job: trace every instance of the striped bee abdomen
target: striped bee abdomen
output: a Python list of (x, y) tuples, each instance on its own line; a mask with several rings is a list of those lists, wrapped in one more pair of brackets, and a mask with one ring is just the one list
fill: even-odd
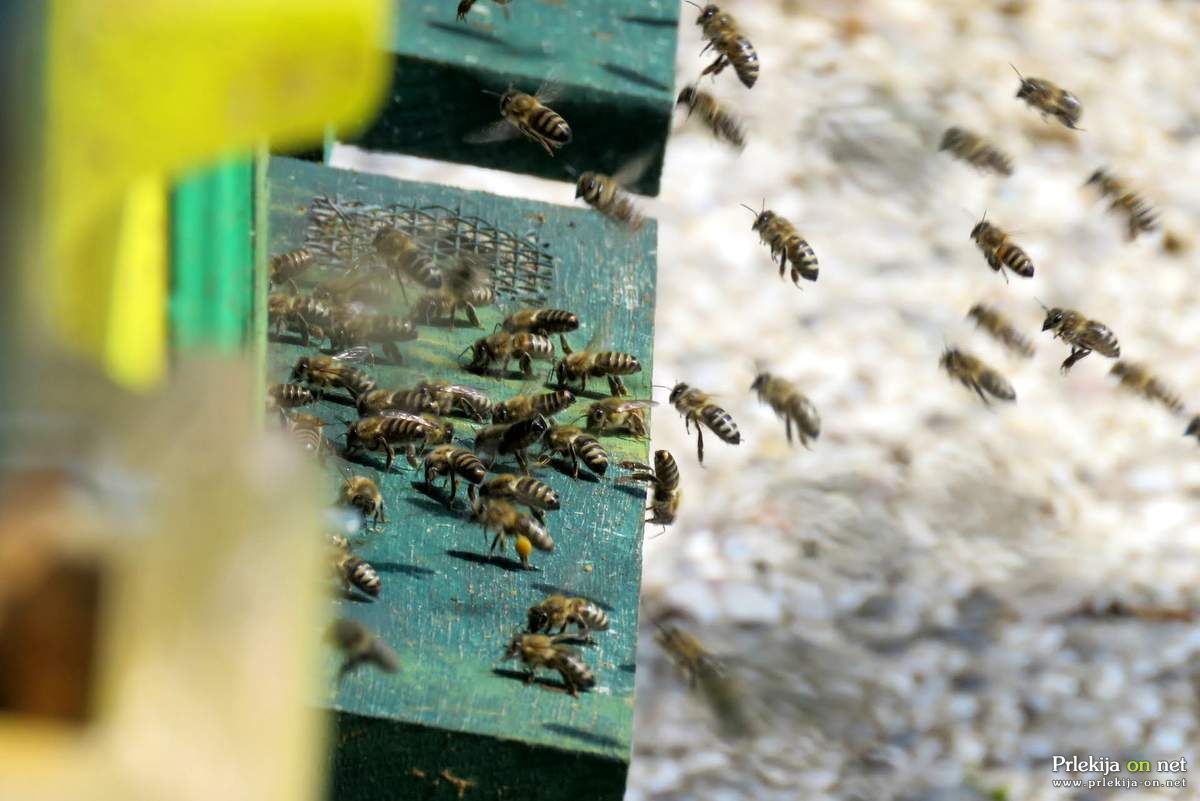
[(559, 651), (554, 658), (553, 666), (560, 674), (565, 684), (571, 689), (588, 689), (595, 686), (595, 677), (591, 670), (579, 655), (568, 651)]
[(729, 413), (717, 406), (709, 404), (702, 409), (699, 415), (700, 419), (723, 441), (730, 444), (739, 444), (741, 440), (740, 431)]
[(366, 561), (356, 556), (351, 555), (341, 558), (340, 569), (346, 583), (374, 597), (379, 597), (381, 586), (381, 580), (376, 570)]
[(1013, 170), (1011, 158), (1006, 154), (973, 132), (957, 127), (951, 127), (945, 131), (939, 149), (949, 151), (956, 157), (980, 169), (990, 170), (1005, 176), (1010, 175)]
[(560, 114), (545, 106), (541, 106), (530, 115), (529, 122), (531, 128), (542, 136), (560, 145), (564, 145), (570, 143), (572, 139), (572, 132), (567, 122)]
[(596, 376), (611, 375), (628, 375), (640, 372), (643, 368), (637, 357), (629, 353), (610, 351), (597, 353), (594, 363), (593, 372)]

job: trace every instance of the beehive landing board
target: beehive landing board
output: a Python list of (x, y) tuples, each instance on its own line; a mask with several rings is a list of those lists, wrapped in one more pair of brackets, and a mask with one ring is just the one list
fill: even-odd
[[(354, 142), (364, 147), (490, 167), (568, 181), (574, 180), (563, 165), (611, 174), (642, 154), (651, 151), (653, 158), (635, 189), (642, 194), (656, 195), (675, 96), (674, 64), (680, 3), (671, 0), (513, 0), (508, 18), (492, 0), (478, 0), (464, 22), (456, 21), (456, 0), (400, 0), (392, 43), (396, 58), (392, 89), (378, 119)], [(551, 105), (571, 124), (575, 139), (550, 159), (539, 145), (523, 138), (483, 145), (465, 144), (462, 139), (470, 132), (499, 119), (498, 100), (482, 91), (503, 92), (510, 86), (532, 94), (550, 74), (562, 85), (562, 96)]]
[[(333, 791), (338, 799), (458, 797), (446, 780), (433, 781), (443, 769), (477, 783), (479, 798), (621, 798), (630, 750), (644, 493), (612, 484), (617, 460), (646, 458), (646, 443), (607, 435), (601, 439), (613, 462), (604, 481), (575, 480), (551, 466), (535, 473), (561, 493), (563, 510), (547, 515), (557, 550), (532, 556), (536, 571), (522, 571), (512, 555), (490, 562), (481, 529), (467, 521), (462, 489), (453, 512), (420, 485), (420, 476), (401, 460), (387, 476), (379, 476), (384, 461), (371, 452), (355, 463), (332, 456), (326, 466), (333, 498), (341, 465), (381, 480), (389, 523), (377, 532), (359, 537), (357, 551), (380, 571), (385, 586), (375, 602), (335, 601), (338, 614), (361, 619), (401, 653), (404, 667), (393, 676), (363, 667), (336, 683), (337, 656), (329, 652), (329, 707), (339, 713)], [(315, 195), (376, 205), (442, 206), (475, 216), (544, 249), (554, 275), (545, 285), (547, 305), (577, 311), (584, 325), (572, 338), (578, 349), (599, 327), (611, 332), (610, 346), (636, 354), (645, 367), (629, 384), (634, 397), (649, 397), (654, 299), (655, 224), (631, 237), (593, 212), (342, 171), (307, 162), (275, 158), (268, 169), (270, 251), (277, 254), (306, 242), (306, 214)], [(591, 598), (609, 611), (613, 630), (597, 634), (597, 645), (580, 649), (596, 674), (598, 687), (576, 699), (558, 690), (557, 676), (528, 687), (516, 675), (517, 663), (501, 663), (502, 650), (532, 604), (557, 591)], [(450, 378), (486, 389), (493, 397), (504, 398), (530, 388), (522, 380), (476, 377), (457, 368), (456, 357), (471, 341), (492, 331), (506, 309), (480, 308), (483, 329), (420, 327), (420, 339), (400, 345), (406, 363), (398, 367), (381, 360), (372, 370), (382, 386), (411, 386), (422, 378)], [(293, 362), (306, 351), (292, 339), (269, 343), (268, 370), (271, 381), (285, 380)], [(354, 409), (330, 399), (314, 411), (330, 422), (330, 439), (339, 438)], [(455, 418), (456, 431), (470, 444), (474, 426)], [(568, 421), (592, 401), (586, 397), (559, 417)], [(539, 390), (549, 364), (538, 362)]]

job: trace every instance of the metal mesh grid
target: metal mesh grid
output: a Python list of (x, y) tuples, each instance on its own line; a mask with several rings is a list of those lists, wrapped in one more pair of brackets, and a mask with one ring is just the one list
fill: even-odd
[(395, 204), (384, 207), (342, 197), (314, 196), (308, 210), (305, 236), (306, 246), (316, 258), (335, 268), (358, 269), (376, 258), (372, 240), (379, 230), (390, 228), (401, 230), (436, 261), (452, 258), (461, 252), (475, 253), (490, 271), (495, 292), (499, 297), (530, 305), (545, 304), (554, 283), (554, 260), (549, 251), (549, 243), (540, 243), (534, 231), (519, 235), (501, 229), (476, 216), (463, 215), (462, 210), (436, 205), (419, 206)]

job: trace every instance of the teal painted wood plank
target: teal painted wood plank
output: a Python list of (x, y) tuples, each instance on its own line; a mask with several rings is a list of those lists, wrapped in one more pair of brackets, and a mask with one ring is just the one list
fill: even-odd
[[(525, 798), (560, 797), (563, 785), (591, 776), (599, 798), (619, 798), (630, 753), (644, 492), (614, 485), (615, 463), (603, 482), (578, 481), (548, 466), (536, 473), (562, 494), (562, 510), (547, 515), (557, 550), (533, 555), (534, 572), (480, 561), (488, 548), (480, 529), (465, 520), (465, 501), (453, 512), (420, 490), (418, 474), (402, 465), (380, 478), (390, 524), (365, 538), (357, 551), (381, 571), (384, 589), (376, 603), (337, 602), (339, 613), (363, 620), (399, 651), (405, 664), (395, 676), (362, 669), (349, 675), (327, 701), (341, 716), (335, 785), (338, 798), (378, 798), (378, 775), (386, 776), (391, 797), (418, 797), (435, 785), (407, 771), (441, 770), (432, 757), (443, 755), (453, 774), (497, 784), (501, 765), (527, 765), (523, 774), (509, 777), (502, 786)], [(611, 332), (610, 346), (638, 355), (645, 369), (628, 383), (635, 397), (650, 398), (654, 301), (655, 225), (632, 237), (591, 211), (359, 174), (290, 159), (273, 159), (269, 168), (271, 253), (286, 251), (305, 243), (305, 213), (314, 193), (385, 206), (397, 203), (449, 206), (546, 245), (555, 267), (547, 305), (576, 310), (584, 325), (571, 339), (580, 348), (599, 327)], [(588, 597), (608, 608), (614, 628), (597, 636), (598, 645), (581, 649), (597, 676), (598, 688), (575, 698), (495, 672), (518, 667), (499, 660), (509, 637), (524, 621), (527, 608), (556, 590)], [(382, 386), (410, 386), (422, 378), (450, 378), (484, 388), (497, 400), (531, 389), (520, 380), (499, 380), (464, 373), (454, 361), (462, 348), (491, 330), (512, 307), (479, 309), (483, 329), (420, 327), (421, 339), (401, 344), (405, 365), (378, 364), (372, 371)], [(273, 341), (268, 352), (269, 381), (284, 380), (302, 347)], [(611, 460), (647, 458), (647, 442), (603, 436)], [(352, 419), (353, 408), (326, 401), (315, 412), (331, 421)], [(382, 462), (370, 454), (354, 471), (378, 478)], [(456, 433), (470, 444), (474, 426), (455, 418)], [(504, 760), (488, 761), (497, 741), (509, 741)], [(388, 765), (366, 770), (375, 752), (390, 754)], [(341, 459), (328, 463), (332, 498)], [(591, 397), (559, 416), (565, 421), (581, 413)], [(454, 733), (466, 738), (450, 749), (443, 739)], [(338, 438), (344, 428), (335, 422), (328, 434)], [(332, 677), (337, 658), (331, 652), (328, 667)], [(537, 363), (542, 378), (550, 365)]]
[[(674, 71), (679, 5), (672, 0), (513, 0), (509, 19), (489, 0), (478, 0), (465, 22), (455, 21), (455, 0), (401, 0), (392, 42), (397, 58), (390, 98), (375, 123), (354, 141), (365, 147), (473, 164), (568, 181), (573, 180), (563, 165), (612, 174), (630, 160), (652, 150), (655, 157), (635, 189), (656, 196), (674, 100)], [(499, 118), (498, 101), (482, 91), (502, 92), (510, 86), (533, 93), (550, 74), (562, 85), (563, 95), (551, 105), (571, 124), (575, 140), (550, 159), (538, 145), (524, 139), (470, 146), (461, 140), (468, 133)]]

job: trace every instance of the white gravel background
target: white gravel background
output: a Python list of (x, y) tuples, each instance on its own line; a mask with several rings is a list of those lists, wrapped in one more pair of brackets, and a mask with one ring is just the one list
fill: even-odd
[[(728, 73), (704, 84), (747, 119), (750, 144), (740, 155), (712, 141), (699, 124), (679, 121), (670, 143), (662, 196), (646, 204), (661, 224), (655, 382), (683, 380), (718, 394), (744, 432), (737, 449), (709, 438), (705, 470), (675, 411), (665, 404), (654, 414), (654, 445), (679, 457), (686, 495), (678, 525), (646, 545), (643, 615), (676, 614), (727, 660), (760, 727), (755, 737), (724, 741), (704, 704), (682, 686), (649, 634), (641, 645), (635, 749), (627, 799), (1151, 799), (1200, 797), (1200, 769), (1187, 775), (1187, 790), (1052, 789), (1052, 755), (1175, 760), (1200, 758), (1200, 624), (1075, 614), (1117, 601), (1133, 606), (1200, 610), (1200, 443), (1181, 436), (1187, 421), (1115, 388), (1109, 361), (1093, 353), (1064, 378), (1057, 369), (1068, 349), (1041, 332), (1038, 302), (1075, 307), (1114, 329), (1128, 358), (1151, 363), (1192, 409), (1200, 405), (1200, 303), (1195, 227), (1200, 214), (1200, 4), (1185, 2), (978, 2), (743, 0), (726, 4), (760, 51), (762, 79), (748, 92)], [(570, 186), (464, 167), (342, 149), (335, 164), (566, 203)], [(811, 451), (787, 447), (782, 424), (748, 392), (757, 359), (798, 382), (822, 411), (823, 432)], [(799, 291), (778, 277), (743, 208), (765, 200), (808, 237), (821, 262), (820, 280)], [(1167, 254), (1161, 233), (1127, 243), (1121, 222), (1081, 183), (1102, 164), (1129, 178), (1155, 205), (1184, 250)], [(964, 346), (1002, 370), (1017, 388), (1017, 404), (990, 408), (938, 370), (944, 341)], [(987, 176), (935, 152), (942, 129), (955, 123), (983, 132), (1015, 157), (1017, 171), (1009, 180)], [(967, 234), (983, 211), (1022, 243), (1038, 267), (1035, 279), (1006, 282), (990, 271)], [(1017, 102), (1011, 62), (1027, 75), (1049, 77), (1082, 99), (1084, 132), (1070, 132)], [(976, 300), (1005, 310), (1038, 345), (1033, 361), (1016, 360), (963, 319)], [(694, 9), (685, 7), (679, 56), (679, 80), (690, 81), (703, 66)]]

